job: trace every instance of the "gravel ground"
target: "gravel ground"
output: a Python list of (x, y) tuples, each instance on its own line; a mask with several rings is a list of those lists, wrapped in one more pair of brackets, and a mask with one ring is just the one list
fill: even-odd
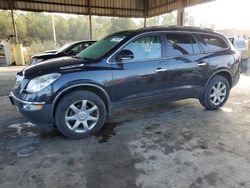
[(10, 67), (0, 67), (0, 96), (5, 96), (9, 94), (11, 90), (15, 83), (15, 76), (18, 71), (22, 70), (25, 66), (12, 66)]
[[(108, 188), (112, 187), (127, 188), (139, 187), (146, 188), (207, 188), (211, 187), (224, 188), (250, 187), (250, 100), (249, 96), (250, 88), (250, 77), (245, 72), (241, 77), (239, 84), (231, 90), (231, 94), (227, 103), (221, 110), (213, 111), (204, 110), (197, 100), (191, 99), (168, 103), (163, 101), (161, 105), (150, 106), (126, 111), (117, 112), (105, 126), (99, 134), (82, 140), (69, 140), (59, 134), (57, 130), (40, 128), (26, 121), (9, 102), (7, 96), (0, 97), (0, 116), (1, 120), (0, 127), (0, 187), (60, 187), (69, 187)], [(0, 69), (1, 78), (4, 82), (3, 74)], [(5, 75), (11, 76), (6, 72)]]

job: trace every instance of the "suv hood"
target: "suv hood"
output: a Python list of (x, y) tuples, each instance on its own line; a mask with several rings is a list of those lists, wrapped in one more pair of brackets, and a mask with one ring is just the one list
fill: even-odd
[(23, 73), (18, 73), (18, 75), (24, 75), (26, 79), (27, 78), (31, 78), (46, 74), (53, 73), (59, 73), (72, 70), (78, 69), (83, 66), (84, 66), (85, 63), (88, 63), (85, 60), (76, 58), (74, 57), (60, 57), (62, 58), (57, 58), (49, 60), (44, 61), (35, 65), (32, 65), (25, 68), (22, 72)]

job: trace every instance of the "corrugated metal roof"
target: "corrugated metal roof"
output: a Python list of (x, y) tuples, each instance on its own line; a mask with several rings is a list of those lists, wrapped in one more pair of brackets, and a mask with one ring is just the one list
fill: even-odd
[[(177, 0), (12, 0), (0, 0), (0, 9), (11, 9), (12, 5), (14, 10), (19, 10), (39, 12), (54, 12), (67, 13), (87, 15), (89, 14), (89, 5), (91, 8), (91, 14), (94, 15), (104, 16), (127, 17), (150, 17), (170, 12), (177, 9)], [(213, 0), (185, 0), (185, 6), (189, 6), (203, 3), (208, 2)]]

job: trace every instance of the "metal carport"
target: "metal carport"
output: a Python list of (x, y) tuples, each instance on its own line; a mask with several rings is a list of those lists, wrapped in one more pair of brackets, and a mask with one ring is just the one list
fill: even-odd
[(90, 39), (92, 39), (92, 32), (91, 15), (103, 16), (122, 17), (127, 17), (144, 18), (144, 26), (146, 26), (146, 18), (147, 18), (171, 12), (172, 11), (177, 10), (177, 25), (183, 25), (183, 21), (184, 9), (190, 6), (208, 2), (213, 0), (0, 0), (0, 9), (11, 10), (17, 10), (37, 12), (50, 12), (65, 13), (85, 15), (89, 15), (90, 29)]

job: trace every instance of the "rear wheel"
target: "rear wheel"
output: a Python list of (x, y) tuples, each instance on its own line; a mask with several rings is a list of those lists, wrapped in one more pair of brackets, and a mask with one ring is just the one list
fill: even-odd
[(200, 100), (201, 105), (203, 105), (206, 109), (210, 110), (214, 110), (219, 108), (223, 106), (227, 100), (230, 92), (230, 87), (229, 82), (225, 77), (218, 75), (216, 75), (210, 80), (207, 86), (201, 99)]
[(104, 102), (100, 98), (100, 97), (93, 93), (88, 91), (79, 90), (71, 93), (65, 96), (60, 100), (56, 110), (55, 116), (56, 124), (60, 132), (68, 138), (77, 139), (93, 134), (100, 130), (106, 119), (106, 108)]

